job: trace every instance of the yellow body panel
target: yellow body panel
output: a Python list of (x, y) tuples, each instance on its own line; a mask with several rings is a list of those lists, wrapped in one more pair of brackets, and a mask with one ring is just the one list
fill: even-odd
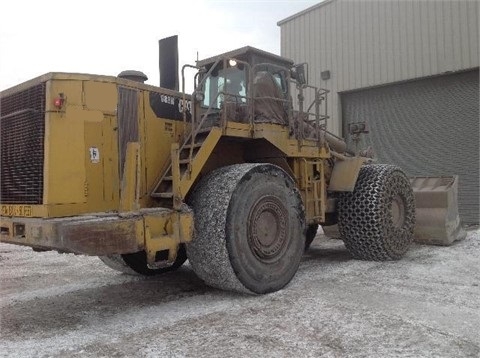
[[(48, 209), (42, 216), (54, 217), (63, 216), (72, 216), (84, 213), (110, 211), (117, 210), (119, 197), (117, 143), (115, 130), (116, 124), (115, 114), (117, 85), (114, 83), (72, 79), (66, 80), (53, 80), (49, 82), (46, 105), (51, 110), (46, 112), (44, 182), (44, 196), (43, 203)], [(66, 99), (61, 109), (52, 107), (53, 99), (61, 95)]]
[(154, 204), (149, 195), (153, 185), (166, 169), (170, 162), (171, 154), (171, 147), (172, 143), (178, 143), (179, 139), (183, 136), (185, 126), (183, 121), (176, 121), (168, 119), (158, 119), (149, 105), (148, 90), (143, 93), (143, 100), (146, 105), (142, 109), (144, 115), (140, 119), (141, 126), (142, 154), (142, 171), (144, 174), (142, 177), (143, 183), (140, 198), (140, 203), (142, 207), (148, 207)]
[(161, 212), (147, 214), (144, 216), (145, 224), (145, 247), (148, 260), (153, 263), (157, 252), (168, 250), (168, 262), (174, 262), (176, 258), (178, 245), (184, 243), (191, 241), (193, 237), (193, 212), (173, 212), (169, 211)]
[(141, 183), (140, 178), (141, 163), (140, 154), (140, 147), (139, 143), (128, 143), (127, 147), (124, 172), (121, 183), (121, 197), (119, 211), (122, 212), (132, 212), (140, 209), (139, 202), (139, 195)]
[(54, 106), (54, 99), (59, 97), (62, 93), (65, 100), (69, 107), (77, 107), (82, 108), (84, 105), (84, 92), (83, 87), (84, 81), (80, 80), (73, 80), (73, 78), (66, 80), (68, 79), (50, 79), (47, 81), (46, 96), (46, 111), (48, 112), (52, 111), (55, 112), (59, 112), (59, 109)]
[(357, 157), (350, 158), (345, 158), (345, 160), (338, 162), (335, 166), (332, 173), (329, 186), (330, 190), (339, 191), (353, 191), (361, 167), (365, 162), (367, 158)]
[(84, 105), (87, 108), (91, 110), (98, 110), (104, 113), (115, 113), (117, 106), (117, 86), (114, 84), (106, 82), (88, 81), (83, 81)]
[(85, 154), (85, 122), (81, 119), (85, 115), (83, 110), (74, 107), (67, 109), (66, 113), (50, 113), (46, 115), (45, 156), (44, 185), (44, 204), (82, 203), (86, 202), (86, 198), (84, 189), (86, 181)]

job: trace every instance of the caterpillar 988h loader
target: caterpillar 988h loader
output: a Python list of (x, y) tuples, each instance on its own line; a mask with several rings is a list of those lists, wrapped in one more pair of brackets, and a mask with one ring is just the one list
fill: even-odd
[[(369, 158), (353, 155), (346, 150), (345, 142), (327, 131), (327, 117), (324, 113), (327, 91), (308, 85), (305, 80), (305, 66), (257, 49), (247, 47), (195, 63), (195, 90), (191, 96), (177, 90), (142, 84), (142, 74), (128, 72), (119, 77), (58, 73), (51, 73), (1, 92), (1, 241), (46, 250), (99, 256), (108, 266), (122, 271), (150, 275), (176, 269), (188, 258), (196, 274), (208, 284), (220, 288), (246, 292), (265, 293), (281, 289), (291, 280), (298, 268), (302, 255), (315, 235), (318, 225), (338, 224), (347, 249), (357, 258), (376, 260), (398, 259), (406, 252), (413, 238), (415, 203), (409, 180), (398, 166), (372, 164)], [(306, 103), (307, 91), (311, 92), (312, 104)]]

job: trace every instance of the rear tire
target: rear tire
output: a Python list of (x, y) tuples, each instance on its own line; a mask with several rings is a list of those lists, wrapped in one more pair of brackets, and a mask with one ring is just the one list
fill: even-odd
[(181, 244), (178, 250), (176, 259), (172, 265), (168, 267), (153, 269), (148, 266), (145, 251), (128, 254), (117, 255), (99, 256), (100, 260), (105, 263), (108, 267), (121, 272), (132, 275), (141, 275), (150, 276), (164, 273), (174, 271), (181, 267), (186, 260), (187, 259), (185, 246)]
[(222, 289), (261, 294), (276, 291), (284, 287), (292, 279), (298, 268), (304, 250), (305, 238), (304, 212), (301, 197), (291, 177), (279, 167), (269, 164), (240, 164), (222, 168), (210, 173), (199, 183), (192, 196), (191, 204), (195, 214), (195, 236), (193, 241), (187, 245), (188, 258), (196, 274), (209, 285)]
[(361, 168), (354, 191), (342, 194), (338, 202), (339, 222), (339, 230), (346, 247), (354, 257), (361, 259), (382, 261), (399, 259), (406, 253), (413, 239), (413, 232), (415, 221), (415, 203), (412, 189), (409, 180), (400, 168), (392, 165), (367, 165)]

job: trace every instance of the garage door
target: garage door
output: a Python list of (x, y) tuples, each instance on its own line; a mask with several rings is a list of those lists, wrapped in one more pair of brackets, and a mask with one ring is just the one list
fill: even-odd
[(343, 130), (350, 148), (355, 148), (355, 142), (348, 132), (348, 123), (367, 121), (370, 133), (362, 136), (358, 143), (359, 148), (372, 147), (379, 162), (396, 164), (403, 167), (409, 176), (432, 176), (459, 175), (459, 209), (461, 218), (464, 223), (479, 223), (479, 160), (479, 70), (476, 70), (446, 75), (341, 94)]

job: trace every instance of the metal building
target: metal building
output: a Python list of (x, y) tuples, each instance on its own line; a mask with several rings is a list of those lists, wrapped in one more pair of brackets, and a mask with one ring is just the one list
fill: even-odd
[[(327, 0), (278, 22), (281, 29), (281, 54), (296, 61), (309, 63), (309, 82), (330, 90), (329, 103), (329, 129), (345, 137), (352, 149), (371, 146), (380, 162), (399, 164), (411, 176), (459, 175), (459, 207), (462, 220), (466, 223), (478, 223), (480, 214), (479, 205), (479, 21), (479, 2), (460, 0), (441, 1), (417, 0)], [(349, 123), (366, 122), (370, 133), (361, 135), (359, 140), (349, 133)]]

